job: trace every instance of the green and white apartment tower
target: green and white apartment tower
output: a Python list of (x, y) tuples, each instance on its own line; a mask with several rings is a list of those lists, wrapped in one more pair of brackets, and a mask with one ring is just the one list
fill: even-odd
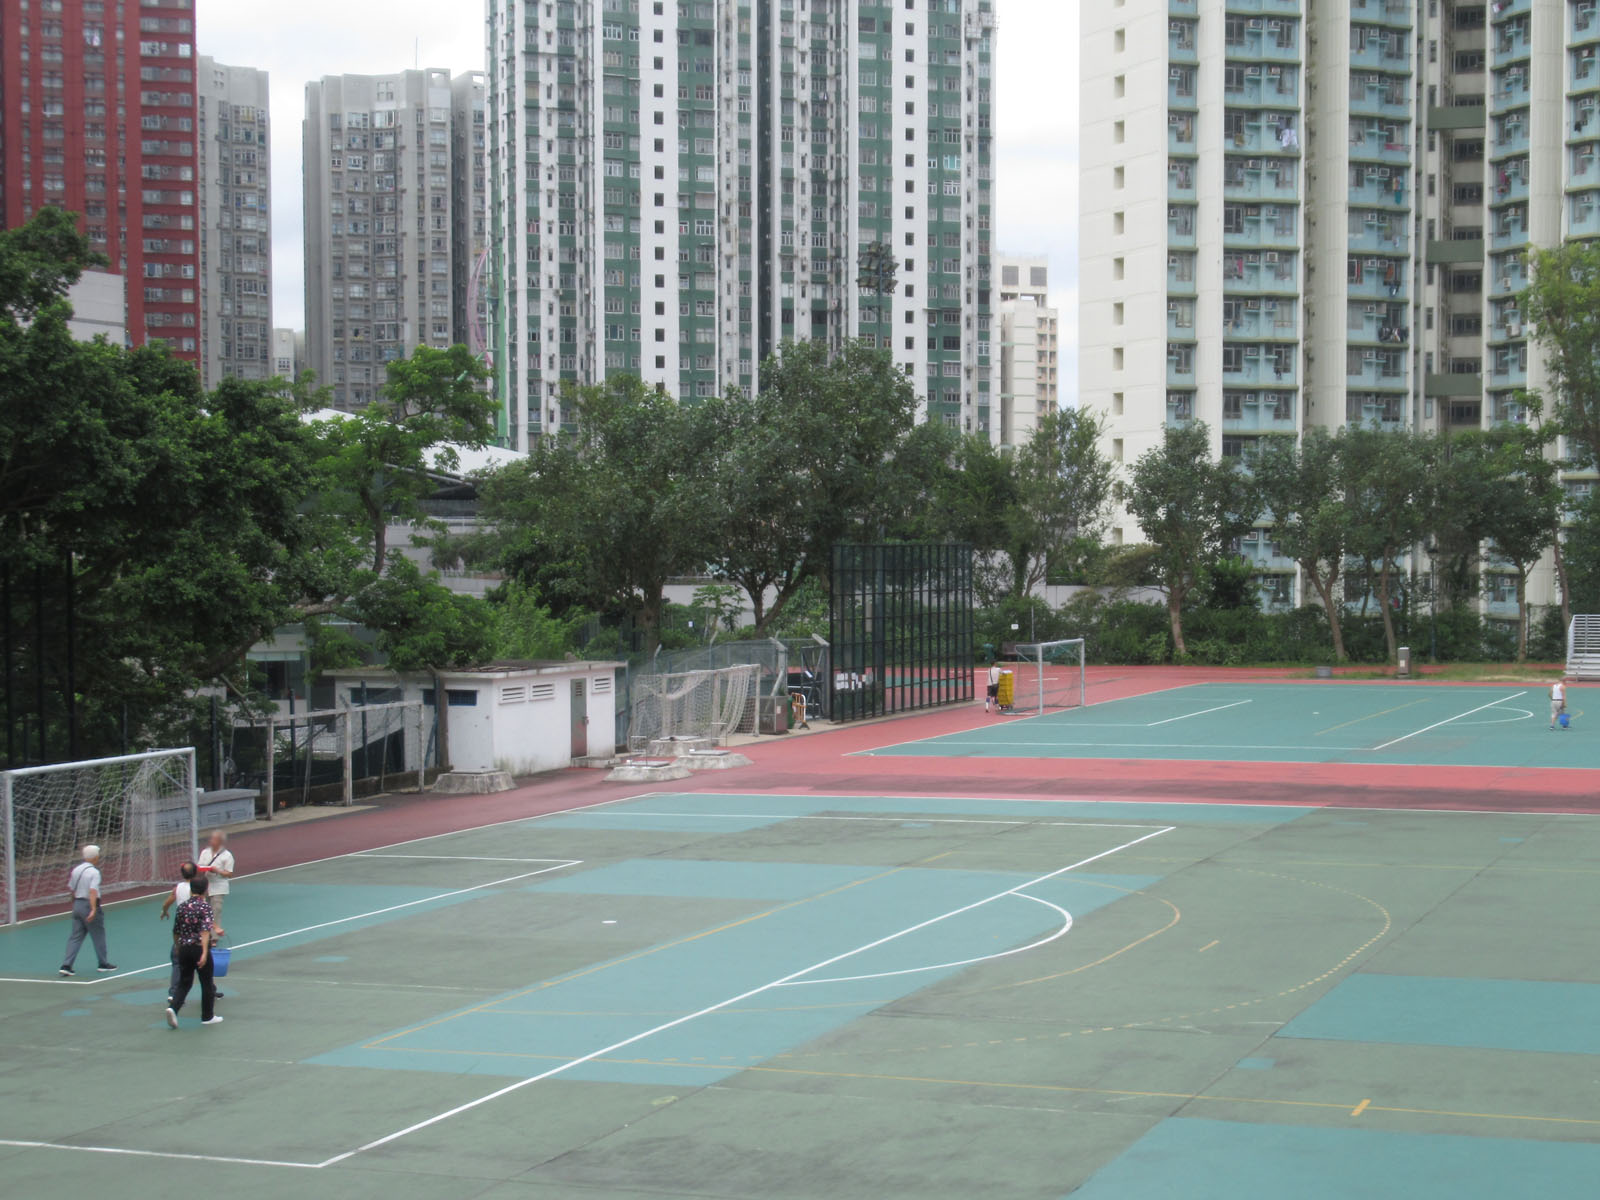
[[(1246, 457), (1257, 440), (1346, 425), (1418, 430), (1471, 429), (1521, 419), (1516, 390), (1543, 385), (1543, 373), (1517, 308), (1531, 248), (1600, 235), (1600, 20), (1594, 0), (1100, 0), (1081, 9), (1080, 401), (1106, 417), (1107, 453), (1128, 463), (1156, 444), (1168, 423), (1204, 419), (1218, 455)], [(1295, 567), (1278, 553), (1266, 522), (1237, 548), (1256, 564), (1266, 599), (1280, 606), (1305, 601)], [(1488, 554), (1484, 614), (1500, 620), (1515, 615), (1515, 578)], [(1530, 601), (1550, 604), (1556, 583), (1549, 557), (1530, 577)], [(1137, 524), (1119, 512), (1114, 532), (1137, 540)], [(1585, 491), (1593, 476), (1569, 475), (1568, 490)]]
[(861, 339), (891, 350), (925, 399), (927, 416), (970, 431), (989, 431), (992, 391), (991, 300), (993, 0), (487, 0), (490, 272), (489, 343), (504, 409), (506, 443), (517, 448), (562, 424), (561, 387), (629, 373), (686, 401), (759, 386), (759, 363), (786, 341)]

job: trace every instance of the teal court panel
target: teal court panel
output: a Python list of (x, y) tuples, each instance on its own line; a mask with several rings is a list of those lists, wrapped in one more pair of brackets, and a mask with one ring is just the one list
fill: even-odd
[(1600, 738), (1549, 734), (1547, 725), (1548, 703), (1541, 685), (1462, 686), (1413, 683), (1308, 683), (1204, 684), (1112, 700), (1076, 709), (1025, 718), (1000, 718), (976, 728), (862, 752), (867, 755), (986, 758), (1064, 758), (1596, 768), (1600, 766)]
[(1352, 1197), (1404, 1198), (1408, 1200), (1467, 1200), (1478, 1198), (1594, 1196), (1600, 1171), (1600, 1145), (1591, 1144), (1231, 1122), (1205, 1119), (1174, 1118), (1164, 1120), (1070, 1195), (1075, 1200), (1346, 1200)]
[[(651, 1034), (614, 1055), (624, 1061), (589, 1062), (562, 1073), (568, 1079), (691, 1086), (714, 1082), (827, 1034), (872, 1011), (963, 969), (962, 963), (1011, 950), (1059, 933), (1065, 921), (1055, 907), (1014, 896), (1000, 898), (858, 954), (849, 951), (1029, 881), (1030, 875), (909, 868), (772, 913), (760, 920), (726, 926), (542, 983), (308, 1060), (323, 1065), (439, 1071), (525, 1078), (562, 1065), (754, 989), (766, 989), (724, 1009)], [(1144, 876), (1073, 876), (1030, 886), (1026, 891), (1081, 918), (1153, 880)], [(842, 954), (838, 961), (778, 988), (765, 986), (804, 968)]]
[(653, 858), (628, 860), (529, 885), (528, 891), (589, 895), (685, 897), (721, 899), (795, 900), (863, 880), (887, 868), (800, 863), (743, 862)]
[[(393, 885), (274, 882), (245, 879), (236, 884), (227, 901), (224, 923), (231, 943), (240, 951), (238, 961), (304, 945), (432, 910), (483, 898), (487, 890), (445, 896), (452, 888)], [(172, 925), (155, 919), (162, 899), (158, 896), (126, 903), (111, 902), (105, 909), (109, 954), (122, 970), (110, 976), (96, 976), (92, 944), (87, 943), (77, 962), (78, 979), (118, 980), (129, 972), (168, 968)], [(53, 976), (60, 963), (68, 932), (68, 917), (64, 916), (0, 930), (0, 976), (27, 978)], [(463, 888), (480, 880), (463, 880)]]
[[(1042, 801), (1003, 800), (977, 797), (856, 796), (704, 793), (664, 793), (573, 814), (587, 818), (583, 828), (647, 829), (644, 822), (658, 819), (679, 822), (666, 831), (739, 832), (798, 818), (810, 819), (828, 814), (867, 817), (905, 816), (913, 825), (917, 818), (988, 820), (1051, 823), (1074, 822), (1090, 826), (1129, 823), (1151, 828), (1166, 824), (1285, 824), (1317, 809), (1309, 807), (1213, 803), (1200, 804), (1054, 800)], [(543, 819), (530, 827), (561, 827)], [(1129, 837), (1137, 836), (1141, 829), (1129, 829)]]
[(1600, 1055), (1600, 1026), (1594, 1019), (1600, 1011), (1600, 984), (1471, 978), (1422, 977), (1363, 973), (1348, 977), (1288, 1024), (1277, 1036), (1291, 1038), (1496, 1049), (1551, 1053)]

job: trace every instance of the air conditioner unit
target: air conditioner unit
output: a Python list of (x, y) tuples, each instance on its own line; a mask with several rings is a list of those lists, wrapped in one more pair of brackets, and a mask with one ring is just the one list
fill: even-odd
[(1181, 68), (1177, 67), (1174, 67), (1169, 70), (1169, 79), (1176, 81), (1181, 79), (1183, 74)]
[(1275, 78), (1281, 77), (1282, 73), (1282, 67), (1277, 65), (1267, 67), (1267, 76)]
[(1259, 252), (1250, 252), (1245, 255), (1245, 262), (1249, 265), (1259, 265), (1261, 260)]
[(1251, 171), (1260, 171), (1262, 168), (1262, 160), (1258, 159), (1250, 159), (1246, 160), (1245, 169)]
[(1262, 303), (1259, 298), (1246, 300), (1246, 307), (1247, 311), (1260, 311)]
[(1259, 78), (1261, 74), (1261, 68), (1258, 66), (1250, 66), (1245, 69), (1245, 78)]
[(1520, 338), (1522, 335), (1522, 328), (1520, 324), (1508, 322), (1506, 326), (1506, 333), (1509, 338)]
[(1252, 19), (1248, 21), (1248, 29), (1254, 31), (1261, 31), (1265, 29), (1266, 22), (1261, 19)]
[(1177, 314), (1179, 307), (1178, 302), (1174, 300), (1169, 300), (1167, 304), (1167, 312), (1170, 314)]
[(1379, 167), (1373, 173), (1377, 179), (1388, 179), (1390, 176), (1390, 172), (1388, 168), (1384, 167)]
[(1265, 262), (1270, 265), (1279, 263), (1279, 253), (1274, 251), (1265, 253)]
[(1380, 311), (1380, 306), (1376, 304), (1369, 304), (1365, 306), (1364, 311), (1366, 315), (1379, 315)]
[(1243, 357), (1247, 360), (1259, 360), (1261, 357), (1261, 352), (1259, 347), (1253, 346), (1246, 349)]
[(1170, 268), (1176, 268), (1179, 264), (1179, 258), (1175, 255), (1169, 255), (1167, 261), (1167, 266)]
[(1362, 361), (1372, 363), (1379, 361), (1379, 355), (1375, 352), (1365, 352), (1362, 357)]
[(1272, 33), (1279, 34), (1283, 32), (1285, 27), (1283, 22), (1278, 20), (1272, 20), (1267, 23), (1267, 30)]

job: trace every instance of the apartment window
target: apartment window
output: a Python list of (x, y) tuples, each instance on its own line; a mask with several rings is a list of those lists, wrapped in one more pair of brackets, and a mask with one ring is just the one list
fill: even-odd
[(1114, 31), (1113, 38), (1113, 51), (1119, 53), (1124, 52), (1126, 48), (1126, 30), (1119, 28)]

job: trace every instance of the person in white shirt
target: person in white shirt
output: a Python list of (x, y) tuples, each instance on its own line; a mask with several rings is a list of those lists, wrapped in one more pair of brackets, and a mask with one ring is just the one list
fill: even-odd
[(990, 711), (990, 705), (992, 701), (998, 711), (998, 695), (1001, 672), (998, 662), (991, 662), (988, 672), (985, 702), (985, 712)]
[(1551, 730), (1555, 730), (1558, 726), (1560, 715), (1565, 710), (1566, 692), (1564, 677), (1555, 681), (1552, 685), (1550, 691), (1551, 714), (1550, 723)]
[(85, 939), (91, 937), (98, 959), (98, 971), (105, 973), (118, 969), (108, 959), (103, 910), (100, 903), (101, 873), (98, 867), (101, 852), (99, 847), (93, 844), (82, 847), (82, 860), (69, 876), (69, 886), (73, 899), (71, 930), (59, 974), (64, 978), (75, 975), (74, 962)]
[(226, 836), (220, 829), (211, 833), (207, 848), (201, 851), (196, 861), (200, 871), (206, 873), (208, 880), (208, 898), (213, 917), (220, 923), (224, 904), (230, 889), (230, 882), (235, 870), (235, 861), (232, 852), (226, 849)]
[[(175, 905), (181, 905), (192, 897), (191, 882), (199, 872), (195, 863), (187, 861), (180, 865), (180, 880), (168, 894), (160, 910), (160, 919), (166, 921), (169, 913)], [(180, 979), (180, 967), (178, 959), (177, 943), (174, 939), (170, 955), (170, 971), (168, 995), (169, 999), (176, 990)]]

